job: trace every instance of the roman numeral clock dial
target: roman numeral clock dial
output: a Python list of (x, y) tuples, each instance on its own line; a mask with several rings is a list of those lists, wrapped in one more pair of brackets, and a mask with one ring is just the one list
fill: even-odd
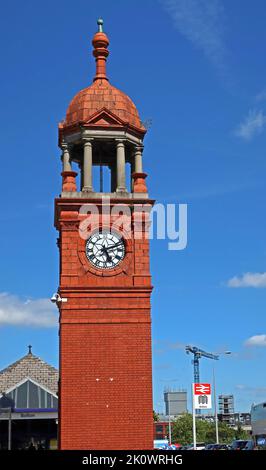
[(112, 269), (116, 267), (123, 259), (125, 255), (125, 246), (124, 241), (122, 237), (115, 233), (106, 231), (98, 232), (90, 236), (86, 243), (86, 254), (87, 258), (92, 265), (100, 269)]

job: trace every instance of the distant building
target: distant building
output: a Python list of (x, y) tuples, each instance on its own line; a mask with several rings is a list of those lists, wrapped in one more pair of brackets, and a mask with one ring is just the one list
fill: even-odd
[(240, 425), (242, 429), (249, 431), (251, 431), (251, 417), (250, 413), (234, 413), (232, 414), (225, 414), (227, 415), (222, 414), (218, 414), (218, 420), (227, 424), (231, 427), (237, 429)]
[(218, 400), (219, 398), (219, 407), (218, 418), (220, 422), (223, 422), (236, 429), (236, 428), (240, 426), (247, 431), (251, 431), (251, 420), (250, 413), (236, 413), (234, 407), (234, 395), (219, 395)]
[(58, 371), (53, 367), (38, 357), (32, 354), (30, 346), (28, 354), (6, 368), (0, 371), (0, 449), (7, 449), (8, 445), (8, 426), (11, 422), (11, 449), (24, 449), (32, 445), (36, 448), (50, 449), (57, 447), (57, 429), (58, 407)]
[(218, 399), (219, 407), (219, 414), (224, 415), (230, 415), (234, 414), (234, 396), (232, 395), (219, 395)]
[(252, 436), (255, 438), (257, 445), (265, 447), (266, 445), (266, 402), (258, 404), (256, 404), (252, 405), (251, 410), (251, 418)]
[[(164, 421), (154, 422), (154, 440), (163, 440), (167, 438), (169, 431), (169, 422), (165, 419)], [(172, 427), (172, 422), (171, 425)]]
[(164, 392), (165, 409), (165, 413), (168, 417), (168, 415), (174, 416), (178, 416), (184, 413), (187, 413), (187, 390), (173, 391), (168, 390)]

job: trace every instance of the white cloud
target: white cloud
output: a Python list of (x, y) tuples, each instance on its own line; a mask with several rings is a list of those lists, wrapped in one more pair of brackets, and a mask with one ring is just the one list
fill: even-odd
[(227, 282), (227, 286), (233, 288), (242, 288), (246, 287), (261, 288), (265, 288), (266, 286), (266, 272), (262, 273), (252, 273), (248, 272), (238, 277), (236, 276), (232, 278)]
[(4, 326), (7, 325), (12, 326), (49, 327), (53, 327), (57, 325), (57, 321), (58, 315), (56, 307), (47, 299), (23, 300), (17, 296), (6, 293), (0, 293), (0, 326)]
[(258, 110), (250, 110), (247, 117), (245, 119), (238, 127), (235, 132), (235, 136), (242, 138), (247, 141), (252, 139), (255, 135), (261, 134), (266, 127), (266, 116), (263, 112), (262, 110), (256, 111)]
[(159, 0), (166, 9), (172, 18), (175, 26), (181, 34), (185, 36), (194, 46), (203, 51), (206, 57), (218, 68), (223, 68), (225, 50), (223, 36), (223, 30), (222, 26), (223, 20), (223, 7), (220, 0)]
[(249, 347), (256, 346), (262, 347), (266, 347), (266, 334), (261, 334), (263, 335), (256, 335), (249, 338), (245, 341), (244, 345)]

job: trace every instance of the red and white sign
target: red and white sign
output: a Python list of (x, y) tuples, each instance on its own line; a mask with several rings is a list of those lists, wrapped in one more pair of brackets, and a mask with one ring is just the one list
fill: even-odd
[(193, 391), (194, 409), (211, 409), (212, 407), (211, 392), (211, 385), (207, 383), (194, 383), (193, 386)]
[(197, 395), (206, 395), (204, 394), (210, 395), (211, 393), (211, 385), (207, 383), (194, 383), (194, 394)]

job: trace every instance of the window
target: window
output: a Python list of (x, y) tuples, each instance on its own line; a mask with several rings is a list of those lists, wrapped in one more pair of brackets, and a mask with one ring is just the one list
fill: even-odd
[(8, 397), (12, 399), (14, 408), (21, 409), (57, 409), (58, 405), (58, 399), (51, 394), (40, 386), (36, 384), (30, 380), (28, 380), (23, 383), (7, 394)]
[(163, 433), (163, 425), (156, 425), (156, 432), (159, 433)]

